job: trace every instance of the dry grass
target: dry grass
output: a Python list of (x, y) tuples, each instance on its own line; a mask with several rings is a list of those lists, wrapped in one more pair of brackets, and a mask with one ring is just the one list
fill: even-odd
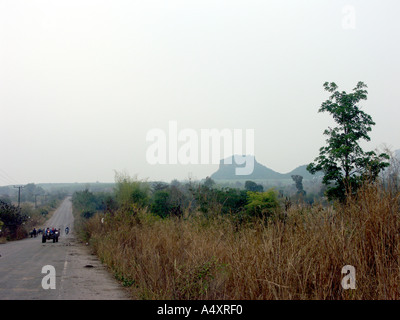
[[(239, 226), (228, 217), (177, 219), (159, 219), (144, 210), (119, 212), (108, 216), (102, 224), (99, 216), (92, 218), (86, 226), (92, 246), (102, 261), (108, 265), (123, 284), (131, 288), (133, 296), (140, 299), (252, 299), (400, 299), (399, 262), (400, 252), (399, 195), (387, 192), (377, 185), (371, 183), (359, 191), (358, 199), (350, 199), (347, 205), (325, 208), (320, 206), (308, 207), (297, 206), (288, 210), (286, 219), (272, 219), (267, 222), (260, 220)], [(356, 267), (356, 290), (345, 290), (341, 287), (342, 269), (346, 264)]]

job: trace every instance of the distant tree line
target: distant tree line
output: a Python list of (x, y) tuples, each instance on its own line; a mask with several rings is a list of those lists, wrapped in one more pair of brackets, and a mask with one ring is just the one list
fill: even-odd
[(124, 210), (133, 214), (136, 210), (145, 208), (153, 214), (161, 218), (174, 217), (184, 218), (193, 215), (201, 214), (208, 217), (218, 215), (228, 215), (251, 218), (252, 216), (263, 217), (269, 217), (281, 208), (277, 190), (271, 189), (264, 192), (263, 187), (251, 181), (246, 182), (246, 189), (242, 189), (226, 187), (220, 188), (209, 176), (202, 182), (194, 182), (190, 181), (185, 183), (175, 180), (170, 183), (139, 181), (124, 174), (117, 174), (114, 192), (110, 193), (98, 192), (92, 192), (87, 189), (83, 191), (78, 191), (73, 194), (72, 200), (74, 208), (83, 218), (90, 218), (97, 212), (108, 213), (112, 214), (116, 210)]

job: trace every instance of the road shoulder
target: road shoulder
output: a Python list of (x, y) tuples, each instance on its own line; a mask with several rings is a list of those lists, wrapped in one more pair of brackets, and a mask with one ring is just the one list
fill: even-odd
[(91, 252), (90, 247), (80, 242), (74, 238), (69, 237), (64, 239), (66, 248), (67, 246), (65, 262), (60, 281), (60, 299), (83, 300), (131, 300), (128, 292), (112, 275), (96, 256)]

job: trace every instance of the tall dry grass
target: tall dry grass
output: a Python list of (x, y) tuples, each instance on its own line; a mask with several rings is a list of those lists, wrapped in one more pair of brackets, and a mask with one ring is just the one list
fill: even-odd
[[(119, 280), (130, 289), (134, 297), (140, 299), (252, 299), (400, 299), (400, 271), (399, 266), (400, 248), (399, 195), (385, 190), (377, 184), (367, 184), (359, 192), (357, 198), (349, 199), (347, 204), (326, 208), (319, 206), (292, 206), (284, 219), (272, 217), (269, 221), (257, 220), (239, 225), (232, 218), (217, 216), (213, 218), (194, 217), (186, 219), (160, 219), (143, 210), (121, 211), (106, 217), (103, 224), (100, 216), (93, 217), (86, 225), (91, 244), (101, 260), (109, 266)], [(356, 270), (356, 289), (344, 290), (341, 285), (342, 277), (341, 270), (344, 265), (353, 265)]]

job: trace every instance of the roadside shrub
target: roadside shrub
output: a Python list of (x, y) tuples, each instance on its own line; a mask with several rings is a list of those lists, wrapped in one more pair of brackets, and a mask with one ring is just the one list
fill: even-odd
[[(85, 222), (85, 235), (102, 262), (108, 265), (117, 278), (127, 287), (135, 299), (148, 299), (271, 300), (353, 300), (400, 299), (400, 270), (397, 265), (400, 260), (400, 193), (388, 190), (377, 183), (369, 183), (360, 188), (356, 195), (349, 196), (347, 202), (324, 206), (320, 204), (310, 205), (297, 203), (285, 209), (285, 219), (264, 218), (271, 212), (279, 212), (279, 206), (273, 189), (269, 194), (254, 193), (249, 199), (254, 206), (251, 211), (262, 215), (240, 223), (236, 220), (238, 214), (215, 215), (205, 215), (200, 212), (181, 219), (171, 216), (162, 218), (142, 208), (135, 208), (135, 215), (124, 209), (115, 210), (114, 214), (97, 214)], [(347, 264), (356, 268), (356, 290), (344, 290), (341, 285), (343, 277), (341, 270)]]
[(116, 183), (115, 190), (116, 200), (119, 206), (130, 206), (131, 204), (135, 204), (139, 207), (144, 207), (148, 205), (150, 201), (150, 187), (148, 183), (143, 181), (139, 181), (135, 178), (136, 177), (132, 178), (126, 174), (120, 173), (116, 173), (115, 179)]
[(5, 203), (7, 202), (0, 201), (0, 219), (3, 223), (3, 227), (4, 231), (2, 231), (7, 237), (9, 239), (20, 239), (23, 237), (22, 224), (28, 220), (28, 216), (23, 214), (21, 211), (21, 209), (11, 204)]

